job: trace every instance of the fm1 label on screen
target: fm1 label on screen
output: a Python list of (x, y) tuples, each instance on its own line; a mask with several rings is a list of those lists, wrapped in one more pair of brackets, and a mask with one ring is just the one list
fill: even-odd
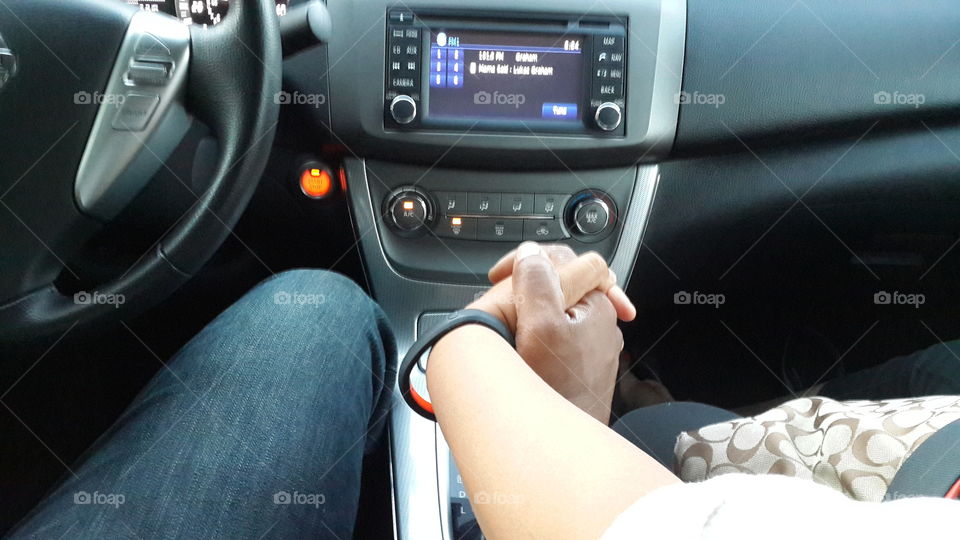
[(459, 31), (450, 30), (432, 32), (428, 71), (429, 75), (428, 116), (438, 118), (465, 119), (505, 119), (562, 122), (579, 122), (582, 114), (583, 92), (583, 71), (582, 36), (546, 34), (479, 31)]

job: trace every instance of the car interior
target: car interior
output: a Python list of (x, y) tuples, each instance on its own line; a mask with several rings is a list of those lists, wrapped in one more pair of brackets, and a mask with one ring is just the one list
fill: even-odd
[[(676, 399), (736, 409), (780, 398), (811, 384), (960, 337), (960, 85), (960, 5), (946, 0), (594, 0), (0, 0), (0, 490), (0, 531), (7, 531), (29, 512), (176, 352), (218, 314), (265, 278), (295, 267), (328, 269), (351, 278), (384, 309), (402, 353), (446, 314), (465, 306), (490, 286), (486, 271), (521, 241), (557, 243), (603, 255), (638, 310), (637, 320), (621, 325), (633, 373), (662, 383)], [(389, 419), (389, 444), (367, 458), (355, 538), (482, 538), (440, 427), (410, 411), (398, 394)]]

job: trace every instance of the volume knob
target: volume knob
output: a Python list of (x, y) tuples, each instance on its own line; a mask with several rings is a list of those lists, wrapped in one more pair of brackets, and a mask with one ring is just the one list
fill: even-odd
[(622, 111), (619, 105), (611, 102), (605, 102), (598, 106), (595, 113), (595, 123), (601, 130), (608, 131), (612, 131), (616, 129), (621, 125), (622, 119)]
[(405, 95), (397, 95), (391, 102), (389, 109), (391, 115), (395, 122), (402, 125), (411, 123), (417, 117), (417, 106), (416, 101), (409, 96)]

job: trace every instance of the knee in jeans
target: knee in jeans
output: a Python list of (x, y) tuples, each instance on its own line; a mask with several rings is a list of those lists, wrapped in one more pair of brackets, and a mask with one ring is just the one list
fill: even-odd
[[(262, 282), (251, 296), (254, 302), (265, 303), (270, 308), (262, 311), (262, 316), (269, 317), (274, 324), (281, 326), (294, 339), (325, 339), (338, 344), (343, 342), (345, 335), (361, 332), (377, 338), (381, 336), (380, 328), (382, 313), (376, 303), (354, 282), (341, 274), (324, 270), (299, 269), (282, 272)], [(324, 333), (337, 333), (336, 337)]]
[(332, 311), (340, 314), (351, 313), (360, 318), (369, 318), (374, 315), (374, 303), (358, 285), (341, 274), (325, 270), (298, 269), (282, 272), (266, 280), (257, 286), (258, 297), (265, 297), (279, 308), (293, 308), (291, 309), (280, 309), (273, 315), (282, 317), (286, 315), (310, 319), (312, 314), (321, 315)]

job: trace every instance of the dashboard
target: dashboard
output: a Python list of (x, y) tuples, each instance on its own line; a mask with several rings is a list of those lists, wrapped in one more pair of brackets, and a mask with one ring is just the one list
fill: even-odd
[[(180, 18), (183, 23), (190, 25), (199, 25), (204, 27), (218, 24), (229, 9), (229, 0), (125, 0), (128, 4), (138, 6), (141, 10), (167, 14)], [(276, 11), (279, 18), (286, 14), (291, 2), (296, 3), (296, 0), (276, 0)]]

